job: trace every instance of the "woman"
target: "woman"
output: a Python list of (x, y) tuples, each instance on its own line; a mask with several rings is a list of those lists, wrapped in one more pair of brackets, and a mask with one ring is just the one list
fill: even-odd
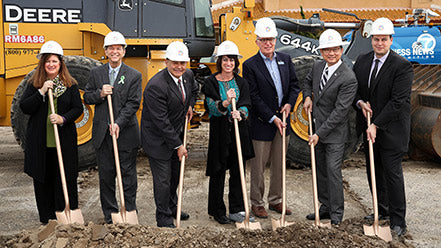
[[(33, 178), (35, 196), (41, 224), (46, 224), (51, 219), (56, 219), (55, 211), (61, 211), (65, 208), (56, 149), (53, 124), (57, 124), (59, 132), (62, 154), (71, 210), (78, 208), (78, 196), (77, 187), (78, 165), (77, 134), (74, 121), (82, 114), (82, 105), (76, 80), (71, 76), (63, 60), (63, 49), (56, 41), (48, 41), (41, 47), (38, 65), (30, 79), (20, 101), (20, 107), (24, 113), (30, 115), (26, 136), (24, 171)], [(55, 113), (51, 113), (48, 95), (48, 89), (53, 89)]]
[[(219, 45), (218, 50), (216, 66), (218, 72), (206, 79), (202, 91), (206, 97), (206, 109), (208, 109), (210, 121), (210, 129), (208, 153), (206, 176), (210, 176), (209, 187), (208, 214), (221, 224), (227, 224), (233, 222), (242, 222), (245, 216), (241, 186), (235, 134), (233, 122), (233, 118), (238, 120), (244, 165), (246, 160), (254, 156), (251, 140), (248, 133), (248, 116), (250, 104), (249, 87), (246, 81), (237, 74), (239, 63), (238, 59), (242, 57), (238, 52), (237, 46), (232, 41), (225, 41)], [(225, 174), (228, 169), (230, 170), (229, 187), (229, 218), (226, 217), (226, 209), (223, 198), (224, 194)], [(237, 110), (233, 112), (231, 103), (234, 97), (237, 103)]]

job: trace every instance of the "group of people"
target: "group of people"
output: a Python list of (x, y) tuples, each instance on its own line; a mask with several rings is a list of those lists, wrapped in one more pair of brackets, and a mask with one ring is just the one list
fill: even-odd
[[(344, 43), (338, 31), (328, 29), (321, 34), (318, 48), (324, 60), (317, 61), (303, 84), (303, 108), (312, 113), (315, 129), (309, 140), (316, 150), (320, 219), (331, 219), (331, 224), (340, 225), (344, 211), (344, 199), (341, 169), (345, 144), (349, 135), (348, 110), (353, 106), (357, 111), (357, 131), (367, 140), (374, 142), (374, 149), (380, 218), (390, 218), (391, 228), (401, 236), (406, 232), (405, 213), (406, 208), (401, 160), (407, 149), (410, 130), (410, 86), (413, 79), (413, 71), (409, 62), (391, 50), (393, 27), (392, 21), (381, 17), (372, 24), (372, 51), (359, 56), (352, 70), (341, 59)], [(136, 170), (136, 156), (140, 145), (148, 156), (152, 174), (157, 226), (173, 228), (177, 210), (176, 190), (179, 182), (180, 161), (188, 152), (183, 141), (185, 119), (191, 120), (198, 89), (192, 71), (186, 68), (190, 59), (186, 45), (181, 42), (172, 42), (166, 49), (165, 68), (151, 78), (142, 93), (142, 74), (122, 62), (127, 44), (121, 32), (111, 32), (104, 38), (104, 49), (109, 62), (92, 70), (83, 96), (85, 103), (95, 105), (92, 139), (96, 152), (99, 175), (100, 197), (105, 223), (112, 223), (111, 214), (119, 211), (115, 195), (115, 165), (111, 135), (117, 136), (126, 210), (136, 210), (137, 175)], [(243, 162), (249, 160), (251, 212), (258, 218), (268, 218), (264, 196), (265, 186), (264, 170), (268, 163), (270, 168), (270, 182), (267, 200), (269, 210), (282, 213), (282, 136), (287, 121), (301, 89), (290, 56), (275, 50), (277, 31), (275, 23), (269, 18), (262, 18), (257, 21), (255, 30), (258, 52), (243, 63), (243, 77), (239, 76), (239, 49), (232, 41), (225, 41), (219, 45), (216, 56), (216, 72), (205, 79), (202, 89), (210, 121), (210, 129), (206, 173), (209, 177), (208, 214), (221, 224), (243, 221), (245, 216), (233, 119), (238, 120)], [(70, 205), (72, 209), (78, 208), (77, 178), (78, 170), (75, 119), (81, 115), (82, 109), (77, 83), (69, 73), (63, 61), (63, 50), (57, 42), (49, 41), (42, 46), (39, 56), (40, 60), (20, 103), (23, 112), (30, 115), (25, 153), (25, 172), (33, 178), (38, 211), (42, 224), (55, 217), (55, 212), (64, 209), (52, 124), (59, 124), (61, 145), (65, 163)], [(54, 89), (56, 112), (51, 114), (47, 99), (47, 89)], [(229, 170), (228, 216), (224, 200), (226, 170)], [(115, 121), (113, 125), (109, 121), (107, 96), (111, 96)], [(144, 97), (140, 129), (135, 115)], [(366, 123), (367, 112), (371, 114), (373, 123), (368, 127)], [(181, 211), (181, 220), (187, 220), (191, 216)], [(369, 158), (366, 154), (368, 177), (369, 181)], [(305, 217), (311, 220), (316, 219), (313, 213)], [(286, 215), (293, 212), (286, 206)], [(238, 108), (233, 109), (233, 100)]]

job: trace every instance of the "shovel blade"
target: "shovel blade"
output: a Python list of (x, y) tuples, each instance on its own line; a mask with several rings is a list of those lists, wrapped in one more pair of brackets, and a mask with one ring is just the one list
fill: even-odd
[(126, 223), (133, 225), (135, 225), (139, 224), (138, 219), (138, 218), (136, 210), (134, 210), (126, 212)]
[(134, 225), (138, 224), (138, 219), (137, 215), (136, 210), (132, 210), (134, 211), (126, 211), (125, 214), (125, 219), (123, 216), (121, 212), (111, 214), (112, 222), (115, 224), (121, 223), (125, 223)]
[(123, 217), (121, 213), (119, 212), (117, 213), (111, 213), (111, 217), (113, 225), (114, 224), (120, 224), (124, 223)]
[(61, 224), (65, 225), (70, 224), (69, 219), (65, 211), (62, 211), (58, 212), (58, 211), (54, 214), (56, 214), (57, 221), (60, 225)]
[(322, 228), (327, 228), (331, 229), (332, 227), (330, 222), (319, 222), (318, 224), (314, 223), (315, 226)]
[(290, 225), (292, 225), (295, 223), (286, 221), (282, 222), (282, 219), (272, 219), (272, 227), (274, 231), (278, 228), (282, 227), (286, 227)]
[(258, 222), (248, 222), (248, 226), (245, 222), (236, 222), (236, 228), (238, 229), (245, 228), (243, 229), (254, 230), (260, 230), (262, 229), (260, 223)]
[(375, 229), (374, 225), (371, 226), (367, 225), (363, 225), (364, 233), (365, 235), (370, 236), (376, 236), (382, 239), (387, 242), (392, 241), (392, 237), (391, 233), (390, 228), (389, 226), (378, 226), (377, 232)]
[(57, 222), (60, 224), (71, 224), (73, 223), (84, 224), (84, 221), (83, 216), (80, 209), (75, 209), (77, 210), (65, 210), (54, 213), (56, 214)]

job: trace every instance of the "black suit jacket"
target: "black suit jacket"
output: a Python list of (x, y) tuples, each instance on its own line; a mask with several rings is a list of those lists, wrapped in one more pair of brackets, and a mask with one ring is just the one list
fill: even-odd
[[(20, 100), (20, 106), (24, 114), (30, 115), (26, 133), (26, 141), (24, 167), (24, 171), (34, 179), (41, 182), (45, 182), (46, 162), (46, 132), (48, 116), (48, 109), (49, 101), (47, 93), (44, 98), (32, 84), (28, 84)], [(64, 167), (66, 180), (76, 180), (78, 173), (78, 160), (77, 137), (77, 133), (75, 125), (75, 121), (81, 114), (83, 109), (79, 92), (78, 85), (71, 85), (57, 100), (57, 113), (65, 118), (66, 122), (58, 127)]]
[[(243, 77), (249, 84), (252, 107), (250, 115), (251, 125), (251, 134), (253, 139), (257, 140), (270, 141), (274, 139), (277, 129), (274, 123), (268, 123), (274, 114), (282, 119), (278, 102), (278, 97), (275, 85), (267, 68), (264, 61), (259, 52), (243, 63)], [(298, 80), (296, 76), (294, 66), (289, 55), (280, 52), (276, 52), (276, 59), (281, 78), (283, 94), (283, 98), (281, 102), (281, 106), (289, 103), (293, 109), (299, 92)], [(289, 123), (289, 115), (287, 119)]]
[[(130, 150), (140, 146), (140, 139), (139, 126), (136, 113), (140, 106), (142, 91), (142, 74), (136, 70), (123, 63), (115, 80), (112, 98), (112, 104), (115, 124), (118, 124), (120, 131), (118, 139), (118, 150)], [(109, 84), (109, 64), (105, 64), (91, 70), (88, 82), (83, 98), (86, 104), (95, 104), (95, 113), (93, 121), (93, 127), (92, 132), (93, 144), (96, 149), (100, 147), (106, 135), (110, 135), (108, 129), (110, 119), (107, 98), (101, 98), (100, 94), (103, 84)]]
[(185, 116), (190, 106), (194, 106), (198, 91), (198, 87), (194, 79), (192, 71), (187, 69), (183, 76), (183, 83), (186, 95), (185, 102), (182, 101), (182, 95), (180, 90), (170, 75), (167, 69), (164, 69), (151, 78), (145, 88), (143, 95), (143, 106), (141, 122), (141, 134), (142, 146), (145, 152), (150, 158), (167, 160), (170, 159), (176, 147), (182, 144), (182, 137), (185, 121)]
[(324, 61), (318, 61), (314, 63), (312, 70), (305, 80), (303, 92), (303, 98), (310, 97), (313, 101), (313, 117), (316, 129), (316, 133), (319, 137), (321, 143), (345, 143), (350, 134), (348, 112), (351, 106), (357, 90), (357, 81), (352, 70), (343, 62), (329, 78), (322, 92), (319, 95), (319, 85), (326, 62)]
[[(373, 113), (372, 122), (378, 127), (377, 131), (376, 144), (381, 146), (382, 148), (406, 152), (408, 148), (410, 133), (410, 105), (411, 86), (413, 79), (413, 69), (411, 63), (401, 56), (391, 50), (386, 60), (382, 66), (371, 86), (368, 89), (368, 83), (370, 71), (373, 61), (374, 51), (359, 56), (356, 61), (353, 68), (358, 81), (358, 89), (356, 97), (354, 101), (354, 106), (360, 100), (370, 102)], [(357, 113), (357, 131), (365, 133), (367, 126), (366, 118), (363, 115), (362, 110), (355, 106)]]

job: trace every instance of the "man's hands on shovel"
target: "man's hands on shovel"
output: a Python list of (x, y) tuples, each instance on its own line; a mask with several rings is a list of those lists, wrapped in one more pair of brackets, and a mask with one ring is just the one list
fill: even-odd
[[(183, 156), (185, 156), (185, 158), (188, 158), (188, 152), (184, 145), (182, 145), (177, 148), (177, 155), (179, 159), (179, 161), (182, 161)], [(186, 114), (186, 118), (188, 118), (188, 122), (192, 119), (193, 115), (193, 110), (191, 106), (189, 106), (189, 108)], [(183, 127), (186, 129), (187, 127), (188, 126)]]
[(181, 161), (183, 156), (185, 156), (185, 158), (188, 158), (188, 154), (187, 149), (183, 146), (185, 145), (181, 145), (177, 150), (177, 154), (179, 158), (179, 161)]
[[(304, 101), (303, 106), (304, 110), (308, 113), (312, 113), (312, 105), (313, 107), (312, 101), (310, 97), (306, 97), (306, 99)], [(312, 134), (314, 135), (309, 135), (309, 139), (308, 143), (309, 145), (313, 144), (315, 147), (319, 140), (319, 136), (316, 134)], [(310, 120), (308, 121), (313, 121), (311, 120)]]
[(120, 129), (118, 125), (118, 124), (114, 123), (112, 127), (112, 124), (109, 124), (109, 128), (110, 134), (111, 135), (113, 136), (114, 134), (117, 140), (119, 136), (119, 134)]
[[(375, 142), (377, 127), (375, 124), (371, 123), (367, 129), (366, 131), (367, 135), (367, 139), (372, 141), (372, 143), (376, 143)], [(373, 114), (373, 112), (371, 106), (369, 102), (360, 101), (358, 104), (362, 111), (366, 119), (367, 117), (367, 113), (369, 112), (371, 117)]]
[[(279, 131), (282, 136), (283, 134), (283, 129), (286, 128), (286, 122), (284, 125), (283, 120), (279, 119), (281, 118), (276, 117), (273, 122), (275, 124)], [(281, 108), (280, 112), (283, 116), (283, 112), (287, 113), (286, 114), (286, 116), (288, 116), (291, 110), (291, 106), (290, 104), (286, 104)]]

